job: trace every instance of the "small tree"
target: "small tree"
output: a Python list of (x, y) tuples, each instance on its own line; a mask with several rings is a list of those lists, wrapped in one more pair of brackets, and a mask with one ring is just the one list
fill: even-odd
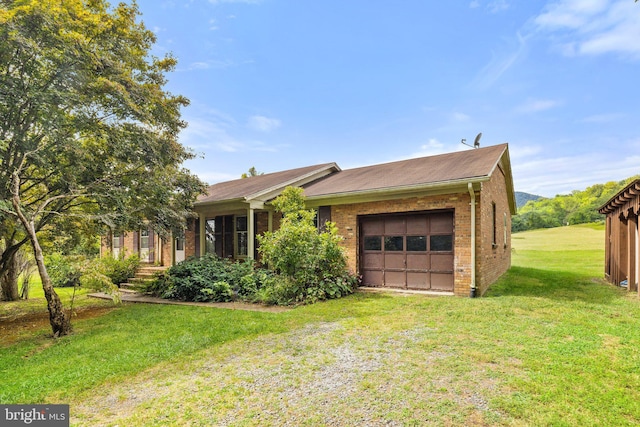
[(263, 175), (263, 173), (262, 172), (258, 172), (256, 168), (253, 165), (248, 171), (248, 172), (242, 174), (241, 177), (243, 179), (256, 176)]
[(301, 188), (287, 187), (273, 203), (274, 207), (284, 215), (279, 230), (272, 232), (267, 232), (258, 237), (259, 251), (265, 264), (284, 279), (279, 287), (265, 288), (272, 295), (266, 297), (266, 302), (285, 304), (301, 302), (313, 302), (319, 300), (339, 297), (352, 292), (356, 282), (354, 276), (348, 273), (345, 253), (340, 245), (342, 240), (334, 223), (329, 222), (325, 223), (325, 231), (319, 232), (314, 222), (315, 212), (305, 208), (305, 197)]
[(112, 8), (105, 0), (10, 0), (0, 2), (0, 225), (10, 223), (9, 236), (17, 236), (0, 257), (0, 272), (21, 245), (30, 243), (49, 309), (49, 316), (54, 336), (63, 336), (71, 331), (70, 321), (53, 287), (44, 262), (44, 251), (39, 237), (46, 226), (57, 226), (60, 218), (80, 218), (84, 221), (96, 221), (116, 229), (136, 229), (147, 219), (159, 234), (183, 227), (193, 200), (205, 188), (199, 179), (181, 167), (182, 162), (194, 156), (178, 142), (178, 133), (187, 125), (181, 120), (180, 108), (188, 104), (188, 99), (165, 91), (166, 74), (175, 68), (176, 60), (170, 56), (159, 58), (150, 54), (156, 36), (137, 20), (139, 13), (136, 3), (121, 3)]

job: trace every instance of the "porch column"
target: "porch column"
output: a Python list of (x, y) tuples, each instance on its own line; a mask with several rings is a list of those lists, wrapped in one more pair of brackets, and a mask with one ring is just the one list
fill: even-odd
[(200, 214), (198, 220), (199, 218), (199, 239), (200, 253), (200, 257), (204, 256), (205, 255), (206, 247), (206, 222), (204, 214)]
[(248, 226), (247, 259), (254, 259), (255, 243), (254, 245), (255, 239), (255, 228), (254, 213), (254, 209), (250, 206), (247, 211)]
[(274, 211), (270, 210), (268, 212), (268, 231), (273, 231), (273, 212)]
[(637, 281), (638, 279), (636, 275), (637, 270), (636, 265), (637, 255), (636, 251), (637, 245), (636, 238), (638, 226), (638, 217), (629, 212), (628, 223), (628, 227), (629, 227), (627, 235), (628, 248), (627, 255), (628, 253), (627, 267), (628, 289), (630, 291), (637, 291)]

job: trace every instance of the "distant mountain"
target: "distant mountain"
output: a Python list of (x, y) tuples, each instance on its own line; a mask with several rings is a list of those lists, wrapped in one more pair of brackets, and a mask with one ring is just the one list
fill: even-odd
[(515, 194), (517, 207), (520, 208), (524, 206), (528, 201), (533, 200), (537, 200), (543, 197), (541, 196), (540, 196), (524, 192), (520, 192), (516, 191)]

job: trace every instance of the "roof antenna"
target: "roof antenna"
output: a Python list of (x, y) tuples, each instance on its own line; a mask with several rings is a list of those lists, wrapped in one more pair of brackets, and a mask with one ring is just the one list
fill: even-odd
[(466, 139), (462, 139), (461, 142), (463, 144), (470, 147), (475, 148), (480, 148), (480, 140), (482, 136), (482, 133), (479, 133), (475, 138), (473, 146), (469, 144), (466, 143)]

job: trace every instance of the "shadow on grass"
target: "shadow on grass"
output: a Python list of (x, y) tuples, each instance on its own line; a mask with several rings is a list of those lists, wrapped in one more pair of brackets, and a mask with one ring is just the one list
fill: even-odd
[(624, 295), (623, 291), (609, 284), (601, 278), (592, 277), (569, 272), (558, 271), (524, 267), (513, 267), (491, 286), (485, 297), (490, 298), (509, 296), (520, 296), (546, 298), (554, 300), (577, 301), (595, 304), (608, 304)]

